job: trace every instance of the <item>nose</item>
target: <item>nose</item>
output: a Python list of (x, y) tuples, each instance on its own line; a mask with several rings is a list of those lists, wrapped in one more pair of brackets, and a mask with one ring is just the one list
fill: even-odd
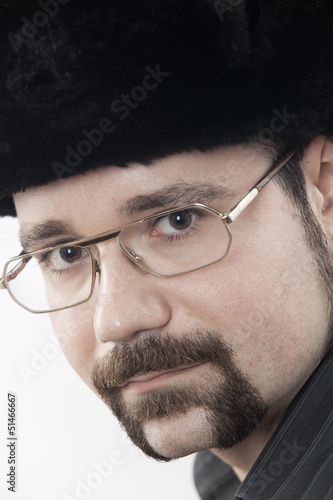
[(100, 280), (97, 275), (96, 288), (94, 294), (95, 305), (94, 316), (94, 329), (97, 340), (102, 343), (109, 342), (132, 341), (140, 331), (154, 330), (162, 328), (170, 321), (171, 311), (166, 295), (163, 291), (162, 278), (157, 278), (149, 274), (141, 272), (139, 268), (123, 255), (116, 242), (104, 242), (100, 251)]

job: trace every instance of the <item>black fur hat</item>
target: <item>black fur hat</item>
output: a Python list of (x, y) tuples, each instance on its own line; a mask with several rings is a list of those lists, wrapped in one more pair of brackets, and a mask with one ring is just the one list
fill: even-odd
[(333, 134), (333, 1), (327, 0), (184, 0), (0, 0), (0, 215), (15, 214), (11, 195), (16, 192), (105, 165), (125, 166), (134, 161), (148, 164), (155, 158), (190, 149), (208, 150), (217, 146), (247, 142), (258, 136), (264, 139), (282, 138), (296, 145), (305, 145), (313, 135), (320, 133)]

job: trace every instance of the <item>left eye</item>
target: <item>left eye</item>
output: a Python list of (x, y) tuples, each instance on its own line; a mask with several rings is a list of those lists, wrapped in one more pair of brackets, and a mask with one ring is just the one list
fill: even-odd
[(161, 218), (156, 221), (152, 235), (165, 234), (169, 235), (170, 234), (180, 233), (185, 231), (189, 229), (193, 224), (196, 218), (195, 214), (189, 210), (184, 210), (182, 211), (176, 212)]

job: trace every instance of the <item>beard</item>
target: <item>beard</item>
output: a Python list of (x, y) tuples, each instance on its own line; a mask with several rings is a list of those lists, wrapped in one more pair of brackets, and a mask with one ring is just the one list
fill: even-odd
[[(234, 362), (231, 349), (226, 346), (218, 332), (211, 331), (197, 332), (176, 338), (168, 334), (142, 333), (135, 343), (124, 342), (117, 345), (100, 360), (96, 362), (92, 374), (92, 383), (97, 392), (118, 419), (130, 438), (145, 454), (158, 460), (168, 461), (172, 458), (159, 454), (148, 441), (143, 428), (149, 421), (169, 417), (176, 417), (194, 408), (203, 408), (205, 413), (210, 443), (209, 448), (216, 448), (222, 450), (230, 449), (244, 440), (256, 429), (268, 413), (268, 409), (258, 392), (245, 377)], [(188, 367), (209, 362), (207, 373), (199, 382), (180, 384), (158, 388), (136, 396), (135, 401), (125, 401), (122, 386), (133, 377), (151, 373)]]

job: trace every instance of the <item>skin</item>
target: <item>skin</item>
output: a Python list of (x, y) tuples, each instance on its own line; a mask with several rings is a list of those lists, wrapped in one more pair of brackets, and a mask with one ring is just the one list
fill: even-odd
[[(168, 279), (159, 278), (138, 271), (122, 254), (114, 240), (98, 244), (99, 261), (102, 268), (101, 278), (91, 299), (83, 305), (50, 315), (66, 357), (85, 382), (91, 386), (90, 378), (94, 363), (121, 342), (135, 342), (144, 331), (160, 335), (167, 333), (179, 338), (186, 333), (209, 329), (219, 332), (225, 343), (233, 352), (233, 360), (246, 378), (256, 389), (270, 409), (267, 419), (241, 444), (229, 450), (216, 450), (211, 442), (210, 431), (203, 407), (190, 408), (186, 413), (170, 417), (154, 418), (144, 424), (144, 431), (150, 445), (159, 453), (167, 457), (178, 457), (209, 448), (234, 467), (235, 472), (243, 479), (281, 419), (288, 405), (321, 360), (327, 343), (327, 300), (314, 260), (305, 241), (302, 227), (288, 198), (276, 182), (271, 181), (231, 227), (233, 241), (230, 253), (225, 260), (195, 272)], [(62, 235), (67, 238), (87, 237), (123, 225), (160, 209), (146, 210), (132, 217), (118, 214), (117, 210), (135, 195), (146, 195), (178, 182), (205, 184), (209, 178), (235, 192), (228, 199), (211, 201), (207, 204), (223, 212), (229, 211), (267, 171), (269, 163), (262, 150), (248, 146), (232, 146), (205, 153), (183, 153), (156, 161), (149, 167), (135, 164), (123, 169), (112, 166), (16, 194), (15, 199), (20, 224), (34, 224), (55, 216), (72, 224), (74, 232)], [(323, 229), (329, 237), (332, 230), (331, 207), (325, 190), (331, 177), (332, 144), (320, 136), (308, 147), (305, 159), (305, 174), (312, 207), (320, 219)], [(212, 367), (206, 363), (178, 373), (161, 383), (168, 388), (182, 384), (200, 387), (209, 380)], [(124, 391), (125, 400), (130, 404), (150, 389), (149, 385), (133, 384)], [(53, 242), (53, 238), (42, 241), (34, 250)], [(206, 203), (204, 198), (191, 201)]]

